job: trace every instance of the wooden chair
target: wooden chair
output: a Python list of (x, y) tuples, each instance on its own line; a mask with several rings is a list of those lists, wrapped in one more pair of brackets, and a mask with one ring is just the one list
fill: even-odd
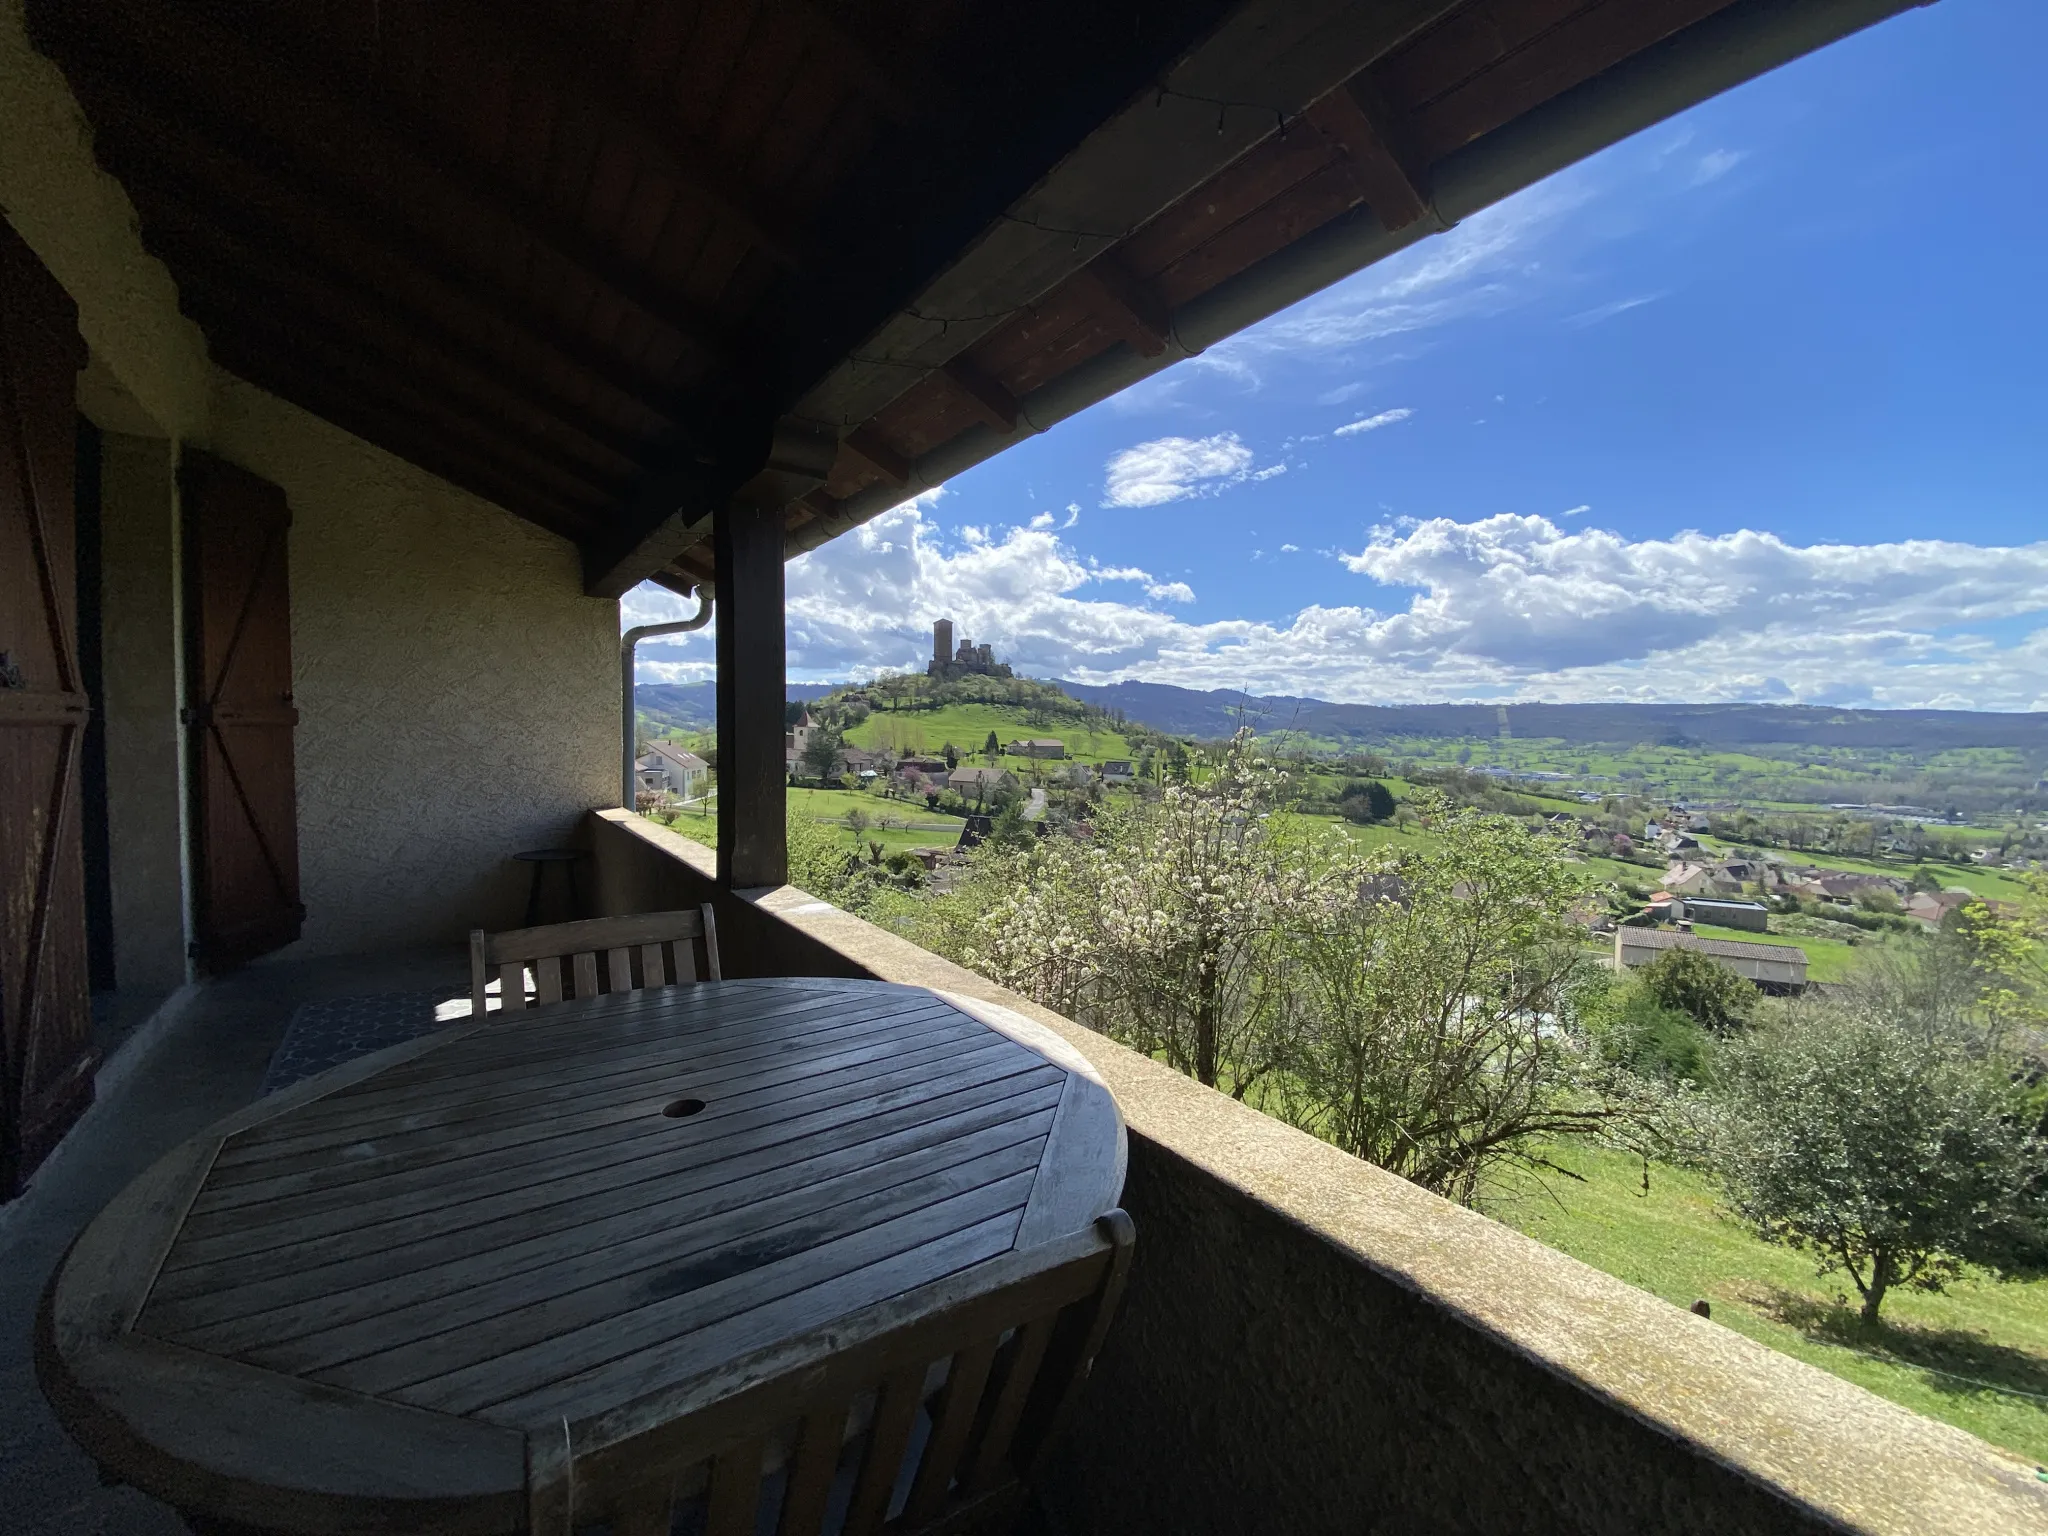
[[(525, 978), (528, 969), (534, 974), (535, 1006), (625, 990), (722, 977), (713, 909), (707, 904), (697, 909), (585, 920), (492, 933), (471, 931), (471, 1017), (483, 1017), (492, 972), (499, 980), (504, 1011), (518, 1011), (529, 1006)], [(700, 972), (691, 944), (701, 939), (705, 964)], [(563, 961), (570, 967), (565, 983)]]
[(529, 1434), (529, 1531), (535, 1536), (566, 1536), (602, 1522), (613, 1536), (670, 1536), (671, 1530), (745, 1536), (770, 1527), (780, 1536), (905, 1536), (1006, 1529), (1021, 1510), (1027, 1483), (1078, 1395), (1121, 1295), (1135, 1238), (1129, 1216), (1115, 1209), (1081, 1232), (982, 1263), (810, 1333), (740, 1358), (596, 1418)]

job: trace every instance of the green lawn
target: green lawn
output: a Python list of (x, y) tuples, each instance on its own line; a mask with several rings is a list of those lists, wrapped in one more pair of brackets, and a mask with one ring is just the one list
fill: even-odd
[[(882, 842), (885, 854), (925, 847), (953, 847), (957, 842), (964, 819), (905, 801), (890, 800), (862, 791), (793, 788), (787, 791), (789, 808), (832, 830), (847, 848), (865, 851), (869, 842)], [(713, 848), (717, 842), (715, 810), (706, 813), (693, 808), (678, 812), (671, 830)], [(843, 816), (854, 807), (864, 812), (872, 822), (883, 815), (910, 826), (882, 828), (871, 825), (857, 836), (844, 825)]]
[(1497, 1190), (1486, 1203), (1487, 1213), (1576, 1258), (1684, 1307), (1698, 1297), (1710, 1301), (1714, 1321), (1852, 1381), (1909, 1408), (1955, 1425), (2035, 1462), (2048, 1462), (2048, 1280), (2006, 1284), (1973, 1274), (1942, 1297), (1895, 1291), (1884, 1303), (1884, 1320), (1875, 1334), (1865, 1334), (1839, 1294), (1854, 1291), (1844, 1276), (1817, 1279), (1811, 1262), (1789, 1250), (1765, 1244), (1718, 1215), (1709, 1183), (1689, 1172), (1653, 1165), (1648, 1195), (1642, 1192), (1641, 1165), (1624, 1154), (1572, 1146), (1551, 1151), (1557, 1162), (1587, 1182), (1551, 1178), (1546, 1190)]
[(1804, 951), (1808, 960), (1808, 980), (1823, 983), (1843, 980), (1854, 967), (1860, 954), (1886, 940), (1888, 936), (1875, 932), (1855, 946), (1840, 940), (1756, 932), (1705, 924), (1695, 924), (1694, 932), (1698, 937), (1797, 947)]

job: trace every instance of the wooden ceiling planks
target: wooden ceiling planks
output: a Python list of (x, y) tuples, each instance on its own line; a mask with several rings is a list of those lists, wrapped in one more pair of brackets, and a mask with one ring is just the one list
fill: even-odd
[[(663, 552), (676, 487), (742, 484), (731, 454), (757, 452), (778, 417), (830, 423), (842, 446), (823, 487), (790, 512), (792, 528), (850, 527), (838, 503), (876, 486), (918, 488), (915, 462), (970, 432), (1021, 433), (1024, 399), (1118, 349), (1155, 361), (1173, 354), (1175, 312), (1363, 204), (1389, 229), (1427, 217), (1432, 165), (1577, 85), (1743, 0), (1300, 0), (1281, 8), (1212, 0), (1165, 8), (1049, 0), (1042, 16), (935, 0), (543, 0), (508, 10), (491, 0), (28, 0), (34, 34), (72, 78), (108, 168), (133, 191), (146, 233), (229, 366), (582, 544), (609, 582), (631, 569), (683, 585), (709, 576), (710, 546)], [(266, 313), (251, 318), (231, 303), (243, 275)]]

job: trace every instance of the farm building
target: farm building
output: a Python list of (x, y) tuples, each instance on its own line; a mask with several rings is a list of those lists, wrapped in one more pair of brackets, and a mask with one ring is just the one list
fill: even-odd
[(1756, 984), (1762, 990), (1777, 993), (1801, 990), (1807, 985), (1807, 958), (1803, 950), (1795, 946), (1706, 939), (1689, 934), (1656, 929), (1622, 927), (1615, 931), (1615, 962), (1618, 970), (1649, 965), (1671, 948), (1685, 948), (1699, 951)]

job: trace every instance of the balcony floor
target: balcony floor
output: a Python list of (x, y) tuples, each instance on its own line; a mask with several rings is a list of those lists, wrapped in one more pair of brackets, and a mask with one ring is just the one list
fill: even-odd
[(102, 1075), (101, 1099), (19, 1200), (0, 1208), (0, 1506), (10, 1536), (181, 1536), (186, 1527), (167, 1507), (133, 1489), (102, 1487), (95, 1467), (56, 1424), (35, 1381), (30, 1347), (34, 1312), (49, 1274), (79, 1229), (130, 1179), (176, 1143), (252, 1099), (294, 1009), (303, 1002), (359, 994), (442, 987), (451, 998), (467, 992), (466, 958), (458, 949), (434, 950), (258, 964), (203, 984), (161, 1036), (138, 1035)]

